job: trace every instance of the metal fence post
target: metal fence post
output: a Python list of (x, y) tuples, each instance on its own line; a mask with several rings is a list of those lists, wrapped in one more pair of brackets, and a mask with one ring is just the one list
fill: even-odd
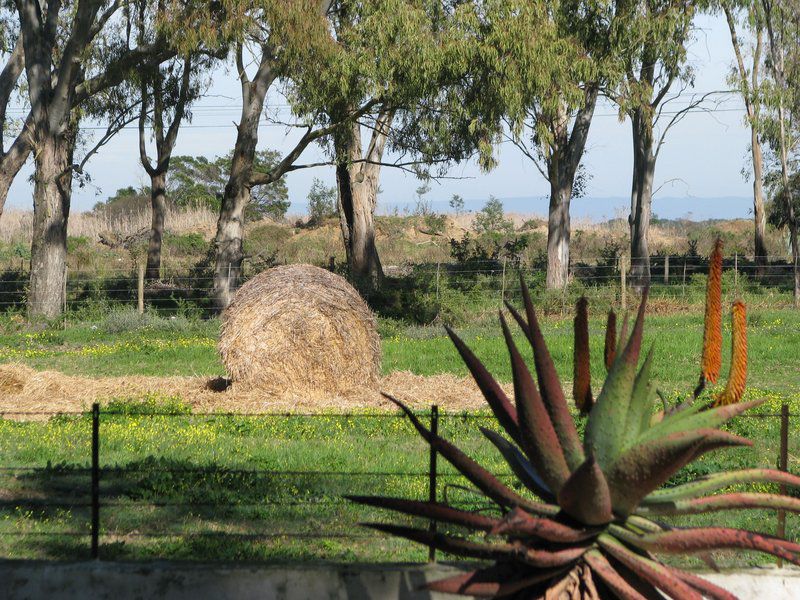
[[(433, 503), (437, 501), (437, 453), (433, 445), (429, 445), (429, 501)], [(438, 405), (434, 404), (431, 408), (431, 432), (434, 437), (438, 435), (439, 414)], [(434, 546), (429, 547), (428, 562), (432, 563), (436, 562), (436, 551)], [(437, 533), (437, 525), (435, 520), (431, 520), (429, 524), (429, 531), (433, 534)]]
[[(789, 420), (789, 409), (788, 404), (784, 403), (781, 408), (780, 452), (778, 469), (784, 472), (788, 472), (788, 442)], [(777, 513), (777, 527), (776, 536), (779, 538), (785, 538), (785, 510), (779, 509)], [(780, 494), (784, 496), (787, 492), (785, 484), (780, 484)], [(783, 563), (782, 559), (778, 558), (776, 562), (780, 568)]]
[(506, 258), (504, 258), (502, 265), (502, 275), (501, 292), (500, 305), (502, 308), (505, 297), (506, 279)]
[(92, 437), (91, 460), (91, 559), (99, 559), (99, 468), (99, 404), (95, 402), (92, 406)]

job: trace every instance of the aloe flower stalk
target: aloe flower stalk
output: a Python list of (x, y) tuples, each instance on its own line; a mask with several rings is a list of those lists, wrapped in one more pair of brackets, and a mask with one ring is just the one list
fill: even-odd
[(747, 362), (748, 358), (747, 349), (746, 316), (746, 309), (744, 303), (737, 300), (733, 305), (732, 312), (732, 346), (730, 370), (725, 389), (716, 398), (716, 405), (725, 405), (739, 402), (743, 396), (745, 390), (747, 374)]
[(582, 414), (587, 414), (591, 409), (593, 402), (591, 387), (590, 360), (588, 316), (588, 301), (584, 296), (578, 300), (574, 322), (574, 359), (573, 382), (573, 398), (576, 405)]
[(604, 360), (607, 372), (610, 370), (616, 356), (616, 314), (612, 308), (608, 314), (606, 328), (604, 351)]
[[(659, 520), (661, 516), (694, 514), (735, 509), (782, 509), (800, 513), (800, 500), (785, 495), (743, 491), (723, 492), (732, 485), (772, 483), (800, 489), (800, 477), (776, 470), (748, 469), (711, 474), (681, 485), (662, 487), (677, 471), (708, 452), (721, 448), (752, 445), (750, 441), (719, 429), (725, 422), (762, 403), (758, 401), (709, 406), (697, 401), (653, 419), (657, 396), (651, 378), (653, 349), (639, 366), (647, 295), (645, 291), (629, 338), (624, 339), (587, 419), (584, 436), (580, 440), (527, 290), (523, 285), (524, 316), (509, 304), (510, 312), (526, 336), (535, 354), (533, 373), (525, 363), (501, 313), (501, 323), (512, 366), (514, 397), (511, 401), (483, 365), (456, 334), (447, 330), (497, 419), (497, 428), (480, 428), (507, 463), (517, 482), (507, 485), (450, 442), (430, 431), (405, 404), (387, 395), (405, 413), (421, 436), (462, 474), (492, 509), (475, 512), (445, 503), (385, 497), (351, 496), (351, 501), (441, 523), (438, 529), (371, 523), (366, 526), (456, 555), (486, 561), (486, 566), (426, 586), (433, 591), (482, 597), (513, 598), (620, 598), (729, 599), (735, 596), (698, 576), (660, 563), (658, 555), (694, 553), (713, 565), (710, 554), (720, 549), (758, 551), (800, 566), (800, 544), (761, 533), (726, 527), (671, 528)], [(739, 302), (733, 308), (735, 354), (726, 391), (739, 401), (746, 374), (745, 307)], [(575, 337), (582, 337), (584, 304), (579, 303)], [(585, 352), (584, 340), (576, 340), (576, 352)]]
[(720, 373), (721, 365), (722, 333), (722, 309), (721, 290), (722, 268), (722, 241), (717, 239), (710, 258), (707, 286), (704, 327), (703, 346), (701, 368), (701, 386), (705, 382), (716, 383)]

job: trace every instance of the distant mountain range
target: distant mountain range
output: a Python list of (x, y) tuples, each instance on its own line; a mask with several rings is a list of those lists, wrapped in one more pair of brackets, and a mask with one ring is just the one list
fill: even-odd
[[(752, 214), (752, 197), (656, 197), (653, 202), (653, 214), (662, 219), (685, 219), (693, 221), (702, 221), (710, 219), (723, 219), (750, 218)], [(572, 218), (587, 218), (593, 221), (603, 221), (620, 217), (627, 217), (630, 210), (630, 199), (619, 197), (586, 197), (573, 200), (571, 207)], [(506, 212), (545, 216), (548, 212), (548, 199), (543, 197), (509, 197), (500, 199)], [(415, 203), (379, 203), (378, 210), (379, 214), (391, 214), (396, 211), (401, 214), (414, 212)], [(465, 211), (479, 211), (485, 204), (487, 199), (464, 199)], [(448, 200), (438, 201), (430, 201), (431, 210), (438, 213), (451, 213)]]

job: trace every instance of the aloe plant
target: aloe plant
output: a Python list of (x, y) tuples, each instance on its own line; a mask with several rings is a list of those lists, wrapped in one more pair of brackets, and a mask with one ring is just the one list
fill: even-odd
[[(765, 553), (800, 565), (800, 545), (764, 534), (726, 527), (676, 528), (658, 521), (658, 517), (738, 509), (779, 509), (800, 512), (800, 500), (777, 494), (723, 491), (733, 485), (775, 483), (800, 488), (800, 477), (776, 470), (751, 469), (711, 474), (685, 484), (661, 488), (678, 470), (713, 449), (751, 445), (750, 441), (719, 429), (726, 421), (762, 403), (758, 401), (739, 403), (746, 369), (746, 341), (742, 358), (744, 306), (734, 306), (734, 357), (729, 384), (719, 397), (684, 403), (678, 409), (660, 410), (651, 376), (653, 349), (639, 367), (647, 294), (643, 296), (629, 339), (624, 324), (617, 353), (615, 316), (610, 314), (605, 355), (608, 375), (596, 400), (589, 389), (587, 305), (581, 300), (575, 322), (575, 372), (578, 409), (588, 413), (583, 441), (579, 436), (527, 290), (523, 282), (524, 316), (507, 303), (507, 308), (533, 348), (535, 378), (519, 352), (503, 314), (499, 317), (511, 360), (514, 394), (513, 403), (479, 360), (453, 331), (447, 331), (496, 417), (501, 432), (486, 428), (480, 430), (506, 460), (520, 485), (510, 487), (441, 436), (433, 434), (401, 401), (388, 397), (404, 411), (422, 437), (471, 482), (495, 509), (493, 513), (467, 511), (447, 504), (386, 497), (351, 496), (355, 502), (436, 521), (451, 527), (447, 533), (398, 525), (372, 523), (367, 526), (463, 557), (492, 561), (491, 565), (427, 585), (432, 590), (473, 596), (535, 598), (641, 598), (727, 599), (735, 596), (699, 576), (662, 564), (656, 555), (695, 553), (713, 566), (712, 551), (738, 548)], [(721, 336), (712, 331), (710, 344), (721, 344)], [(719, 293), (719, 286), (709, 285), (709, 296)]]

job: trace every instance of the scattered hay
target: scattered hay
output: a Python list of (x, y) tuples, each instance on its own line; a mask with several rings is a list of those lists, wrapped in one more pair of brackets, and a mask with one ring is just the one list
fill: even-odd
[(308, 265), (291, 265), (275, 267), (250, 279), (237, 292), (231, 304), (224, 312), (218, 348), (224, 364), (235, 387), (263, 389), (278, 394), (291, 393), (313, 398), (345, 393), (359, 387), (375, 387), (378, 380), (380, 361), (380, 342), (374, 316), (357, 291), (341, 277), (321, 268)]
[[(55, 371), (36, 371), (24, 365), (11, 363), (0, 365), (0, 411), (7, 418), (22, 420), (46, 420), (48, 414), (34, 415), (20, 413), (86, 412), (95, 401), (103, 405), (114, 399), (144, 400), (148, 395), (179, 398), (196, 413), (232, 412), (237, 413), (260, 413), (264, 412), (309, 413), (396, 411), (396, 407), (371, 388), (352, 389), (349, 393), (310, 397), (291, 392), (275, 394), (263, 389), (219, 385), (225, 380), (205, 377), (142, 377), (136, 376), (93, 378), (66, 375)], [(426, 377), (399, 370), (381, 379), (380, 389), (397, 397), (416, 409), (425, 410), (435, 403), (444, 411), (459, 411), (486, 408), (482, 395), (471, 378), (444, 374)]]

